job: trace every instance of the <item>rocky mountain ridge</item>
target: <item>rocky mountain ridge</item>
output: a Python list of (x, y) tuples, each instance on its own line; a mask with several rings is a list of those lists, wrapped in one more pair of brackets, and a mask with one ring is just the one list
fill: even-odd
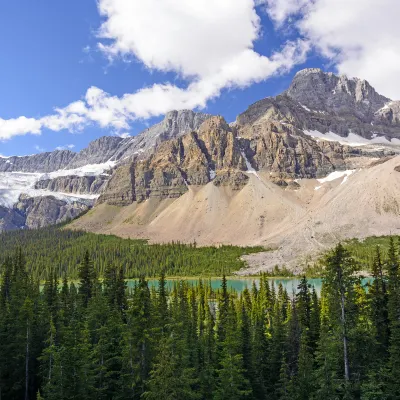
[[(105, 204), (125, 207), (151, 199), (176, 199), (187, 193), (191, 187), (202, 187), (212, 182), (213, 187), (239, 191), (244, 188), (252, 175), (260, 179), (259, 175), (281, 188), (298, 190), (298, 179), (312, 179), (324, 177), (335, 171), (360, 168), (374, 160), (395, 154), (398, 150), (393, 144), (400, 144), (400, 103), (380, 95), (366, 81), (339, 76), (316, 69), (307, 69), (297, 73), (291, 85), (282, 95), (266, 98), (255, 103), (237, 117), (235, 123), (228, 125), (222, 117), (186, 110), (169, 112), (162, 121), (134, 137), (102, 137), (90, 143), (88, 147), (77, 153), (67, 150), (22, 157), (0, 158), (0, 172), (9, 176), (17, 172), (39, 175), (32, 188), (40, 193), (39, 197), (26, 196), (21, 199), (24, 206), (15, 205), (0, 213), (0, 220), (11, 229), (21, 227), (36, 227), (61, 221), (87, 209), (90, 205), (87, 199), (98, 197), (97, 205)], [(365, 146), (343, 143), (351, 138), (362, 138)], [(53, 210), (49, 219), (44, 215), (46, 207)], [(68, 200), (64, 195), (79, 197)], [(57, 197), (49, 201), (52, 192)], [(2, 192), (0, 181), (0, 201)]]
[[(15, 172), (19, 175), (27, 174), (26, 191), (39, 194), (36, 198), (34, 194), (26, 196), (21, 188), (22, 198), (10, 208), (2, 207), (0, 214), (0, 231), (25, 227), (30, 228), (35, 228), (61, 222), (69, 218), (73, 218), (93, 205), (93, 201), (88, 201), (87, 195), (94, 197), (99, 196), (105, 187), (114, 166), (128, 164), (129, 160), (142, 158), (156, 149), (159, 144), (168, 139), (182, 136), (186, 133), (198, 129), (201, 123), (211, 116), (207, 114), (194, 112), (190, 110), (183, 110), (169, 112), (162, 121), (135, 137), (122, 138), (113, 136), (105, 136), (95, 140), (84, 149), (78, 153), (68, 150), (58, 150), (29, 156), (17, 157), (0, 157), (0, 180), (16, 181)], [(13, 184), (5, 185), (0, 182), (0, 206), (2, 196), (9, 196), (8, 192), (14, 191)], [(74, 195), (73, 200), (65, 200), (65, 195)], [(32, 186), (32, 178), (29, 174), (38, 175)], [(49, 208), (49, 214), (44, 211)]]
[(194, 112), (190, 110), (181, 110), (167, 113), (164, 119), (159, 123), (147, 129), (138, 135), (134, 137), (121, 138), (116, 136), (104, 136), (89, 143), (89, 146), (77, 153), (70, 150), (58, 150), (27, 156), (0, 157), (0, 172), (15, 172), (13, 171), (32, 173), (40, 172), (45, 173), (53, 172), (59, 170), (70, 170), (93, 164), (100, 164), (112, 161), (116, 163), (121, 162), (130, 158), (138, 157), (156, 148), (156, 146), (164, 141), (181, 136), (188, 132), (197, 130), (206, 119), (212, 116), (208, 114)]
[[(342, 145), (334, 142), (317, 141), (290, 126), (272, 124), (268, 121), (258, 122), (252, 125), (237, 125), (231, 128), (222, 117), (212, 117), (203, 123), (197, 132), (192, 132), (182, 137), (165, 142), (159, 146), (156, 152), (146, 159), (133, 161), (130, 165), (119, 167), (114, 173), (97, 202), (121, 206), (125, 206), (151, 198), (177, 198), (187, 192), (189, 186), (201, 186), (212, 182), (217, 186), (230, 186), (236, 190), (241, 189), (248, 181), (247, 173), (267, 172), (270, 181), (284, 187), (296, 188), (295, 179), (323, 177), (336, 170), (356, 168), (364, 158), (370, 158), (371, 154), (360, 149)], [(384, 156), (384, 151), (379, 151), (378, 157)], [(239, 136), (246, 133), (247, 137)]]

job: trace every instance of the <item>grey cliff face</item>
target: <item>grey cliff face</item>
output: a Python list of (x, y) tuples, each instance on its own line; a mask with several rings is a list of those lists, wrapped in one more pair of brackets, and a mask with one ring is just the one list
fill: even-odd
[(41, 189), (50, 191), (55, 192), (59, 192), (73, 194), (100, 194), (104, 188), (105, 185), (109, 177), (103, 175), (97, 176), (76, 176), (63, 176), (52, 179), (46, 179), (38, 181), (35, 185), (35, 189)]
[(375, 112), (374, 117), (374, 123), (378, 125), (383, 125), (389, 127), (400, 127), (400, 101), (390, 101), (392, 102), (386, 103), (384, 107)]
[(121, 143), (118, 149), (115, 153), (112, 159), (116, 161), (134, 156), (141, 158), (152, 153), (159, 144), (167, 140), (180, 137), (189, 132), (197, 130), (203, 122), (211, 117), (211, 115), (192, 111), (190, 110), (182, 110), (178, 111), (172, 111), (166, 114), (165, 118), (159, 123), (151, 127), (134, 137), (128, 137)]
[(0, 158), (0, 172), (34, 172), (47, 173), (63, 169), (74, 169), (87, 165), (104, 163), (110, 160), (115, 161), (120, 161), (124, 158), (136, 157), (151, 153), (160, 143), (170, 139), (179, 137), (191, 131), (197, 130), (204, 121), (212, 116), (211, 115), (202, 113), (194, 112), (190, 110), (182, 110), (168, 112), (162, 121), (134, 137), (122, 138), (114, 136), (104, 136), (89, 143), (88, 147), (77, 153), (69, 150), (59, 150), (37, 154), (31, 156)]
[(230, 127), (222, 117), (214, 117), (205, 121), (196, 132), (192, 132), (179, 138), (162, 143), (151, 156), (143, 160), (135, 160), (116, 169), (97, 202), (121, 206), (125, 206), (151, 198), (165, 199), (179, 197), (188, 191), (188, 185), (204, 185), (211, 182), (216, 186), (228, 186), (234, 190), (241, 190), (249, 180), (245, 173), (250, 168), (267, 172), (270, 180), (278, 185), (292, 189), (296, 186), (294, 178), (313, 178), (325, 176), (338, 169), (350, 169), (356, 165), (361, 157), (383, 156), (385, 153), (371, 155), (360, 149), (344, 146), (338, 143), (322, 141), (318, 142), (292, 126), (275, 124), (268, 119), (264, 119), (263, 114), (254, 120), (254, 113), (247, 117), (245, 114), (241, 122), (248, 121), (242, 125), (238, 123), (235, 127)]
[(73, 202), (69, 203), (65, 201), (57, 199), (53, 196), (37, 197), (33, 198), (25, 196), (21, 196), (19, 202), (14, 207), (13, 211), (21, 215), (25, 218), (24, 227), (31, 229), (35, 229), (64, 222), (66, 220), (75, 218), (90, 208), (88, 205), (80, 202)]
[(289, 88), (284, 93), (294, 100), (311, 109), (319, 111), (324, 111), (341, 115), (354, 114), (366, 122), (371, 122), (374, 112), (383, 107), (390, 99), (380, 95), (375, 90), (367, 81), (356, 78), (349, 79), (346, 75), (337, 76), (332, 73), (325, 73), (319, 69), (305, 69), (296, 74)]
[(350, 79), (345, 76), (337, 76), (331, 73), (325, 73), (318, 69), (307, 69), (297, 73), (290, 87), (282, 95), (263, 99), (253, 104), (243, 113), (239, 115), (236, 121), (236, 125), (242, 125), (251, 124), (257, 121), (266, 120), (283, 125), (291, 125), (299, 130), (318, 131), (322, 133), (332, 132), (344, 137), (354, 133), (366, 139), (371, 139), (377, 136), (381, 136), (390, 140), (394, 138), (400, 138), (400, 109), (399, 102), (393, 101), (377, 93), (368, 82), (356, 78)]
[(0, 233), (6, 231), (20, 229), (34, 229), (64, 222), (69, 219), (75, 218), (90, 208), (88, 204), (77, 202), (68, 202), (57, 199), (53, 196), (37, 197), (33, 198), (22, 195), (16, 205), (12, 208), (8, 208), (0, 206)]
[(81, 167), (90, 164), (99, 164), (107, 162), (115, 153), (118, 149), (123, 139), (119, 137), (113, 136), (104, 136), (89, 143), (88, 147), (77, 153), (67, 166), (67, 169), (73, 169)]
[[(20, 157), (0, 158), (0, 172), (48, 173), (59, 170), (66, 170), (79, 168), (86, 165), (103, 163), (112, 160), (123, 164), (123, 159), (130, 158), (137, 158), (143, 154), (151, 155), (158, 146), (165, 141), (198, 129), (202, 122), (208, 119), (210, 115), (186, 110), (169, 112), (162, 122), (146, 130), (134, 138), (102, 137), (90, 143), (88, 147), (77, 153), (68, 150), (49, 152), (30, 156)], [(12, 209), (2, 207), (0, 211), (0, 231), (23, 228), (36, 228), (58, 223), (77, 216), (93, 205), (93, 201), (83, 199), (69, 203), (51, 196), (31, 197), (22, 194), (19, 201)], [(51, 179), (45, 178), (35, 183), (35, 189), (40, 189), (52, 192), (58, 192), (76, 195), (100, 195), (104, 190), (110, 176), (104, 174), (99, 176), (62, 176)], [(110, 183), (108, 193), (103, 195), (109, 202), (113, 202), (113, 183), (117, 180), (118, 186), (118, 198), (114, 198), (115, 203), (120, 205), (131, 204), (133, 197), (130, 178), (125, 181), (116, 178)], [(160, 186), (164, 178), (156, 175), (153, 180), (152, 191), (173, 195), (170, 188), (164, 188)], [(148, 190), (145, 183), (142, 195), (144, 199)], [(178, 190), (174, 196), (179, 196), (182, 192)], [(118, 170), (115, 176), (124, 175)], [(183, 189), (188, 190), (182, 180)], [(140, 196), (140, 189), (135, 192)]]
[(57, 150), (53, 152), (47, 152), (28, 156), (18, 157), (0, 158), (0, 172), (12, 172), (16, 171), (21, 172), (41, 172), (46, 173), (66, 168), (74, 157), (76, 153), (68, 150)]
[[(318, 69), (307, 69), (297, 73), (290, 87), (281, 95), (260, 100), (238, 116), (235, 123), (228, 125), (222, 117), (185, 110), (169, 112), (160, 123), (147, 129), (135, 137), (103, 137), (91, 142), (87, 148), (77, 153), (69, 151), (58, 151), (23, 157), (0, 158), (0, 172), (35, 172), (46, 173), (62, 169), (66, 170), (113, 161), (116, 165), (108, 173), (95, 177), (73, 175), (41, 180), (34, 185), (36, 189), (80, 195), (99, 195), (98, 203), (106, 203), (118, 206), (125, 206), (151, 198), (177, 198), (187, 192), (190, 185), (205, 185), (211, 182), (216, 186), (225, 186), (235, 190), (241, 190), (249, 180), (248, 172), (253, 170), (263, 172), (263, 176), (285, 189), (297, 189), (296, 178), (321, 178), (336, 170), (356, 168), (370, 158), (378, 158), (394, 155), (394, 148), (352, 147), (325, 140), (315, 140), (306, 131), (332, 132), (344, 138), (351, 133), (370, 139), (381, 136), (389, 140), (400, 138), (400, 101), (393, 101), (377, 93), (369, 83), (363, 80), (325, 73)], [(13, 209), (0, 208), (0, 230), (17, 229), (21, 227), (35, 228), (60, 222), (78, 215), (93, 205), (86, 201), (67, 202), (51, 196), (33, 197), (22, 196)]]
[(25, 217), (15, 210), (0, 206), (0, 233), (5, 231), (21, 229), (25, 226)]

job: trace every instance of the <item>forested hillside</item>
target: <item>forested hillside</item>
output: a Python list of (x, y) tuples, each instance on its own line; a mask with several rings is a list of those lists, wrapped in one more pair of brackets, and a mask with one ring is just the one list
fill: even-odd
[(50, 273), (42, 291), (37, 280), (27, 269), (24, 254), (20, 251), (3, 263), (0, 293), (0, 391), (2, 399), (38, 399), (53, 400), (76, 399), (157, 399), (170, 400), (205, 399), (220, 400), (253, 399), (289, 400), (330, 399), (398, 399), (400, 392), (400, 279), (398, 246), (391, 239), (387, 257), (383, 259), (377, 247), (373, 267), (374, 280), (367, 290), (356, 275), (357, 264), (348, 251), (339, 245), (326, 257), (321, 298), (303, 278), (296, 294), (288, 293), (280, 286), (277, 292), (264, 275), (259, 284), (240, 292), (228, 291), (225, 278), (220, 289), (215, 291), (204, 281), (193, 287), (182, 281), (169, 290), (162, 275), (157, 289), (150, 287), (142, 277), (132, 291), (127, 291), (123, 269), (118, 265), (108, 264), (101, 284), (88, 252), (84, 254), (78, 273), (79, 285), (69, 284), (66, 276), (60, 288), (56, 271)]
[(135, 278), (140, 276), (157, 277), (163, 272), (170, 276), (220, 276), (224, 273), (229, 274), (246, 266), (239, 257), (243, 255), (266, 250), (261, 247), (239, 247), (233, 246), (205, 247), (197, 248), (196, 244), (187, 245), (178, 243), (160, 244), (149, 244), (144, 240), (136, 240), (124, 239), (110, 235), (100, 235), (79, 231), (73, 231), (56, 227), (51, 227), (35, 230), (24, 230), (0, 233), (0, 266), (7, 256), (12, 256), (19, 247), (23, 249), (25, 256), (27, 269), (35, 279), (44, 280), (52, 269), (61, 279), (67, 272), (69, 279), (77, 279), (79, 266), (82, 262), (85, 252), (88, 251), (91, 258), (100, 277), (104, 275), (104, 271), (108, 265), (117, 265), (123, 267), (124, 273), (127, 278)]

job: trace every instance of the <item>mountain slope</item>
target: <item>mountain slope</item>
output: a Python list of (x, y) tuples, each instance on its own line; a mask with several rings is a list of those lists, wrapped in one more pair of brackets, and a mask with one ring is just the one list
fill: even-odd
[(303, 179), (298, 181), (299, 187), (296, 191), (283, 189), (271, 182), (265, 173), (254, 174), (246, 173), (249, 177), (248, 183), (239, 191), (225, 186), (216, 187), (213, 182), (200, 186), (189, 186), (188, 191), (177, 199), (153, 197), (142, 203), (135, 202), (125, 208), (102, 204), (97, 206), (87, 214), (73, 223), (72, 227), (100, 233), (111, 233), (126, 237), (138, 237), (149, 238), (156, 243), (174, 240), (185, 242), (196, 242), (201, 245), (210, 244), (261, 245), (278, 248), (277, 251), (247, 256), (253, 272), (270, 269), (277, 264), (285, 264), (293, 268), (304, 263), (306, 256), (312, 256), (327, 249), (341, 239), (386, 234), (400, 230), (400, 173), (394, 169), (400, 165), (400, 155), (370, 167), (336, 175), (330, 180)]
[[(222, 117), (184, 110), (168, 113), (164, 120), (133, 138), (104, 137), (95, 141), (79, 153), (63, 152), (25, 158), (1, 159), (0, 164), (4, 177), (0, 176), (0, 203), (10, 208), (3, 210), (3, 229), (15, 229), (21, 226), (20, 216), (33, 227), (50, 224), (75, 210), (79, 212), (95, 203), (94, 208), (72, 223), (71, 227), (132, 237), (141, 237), (163, 242), (174, 240), (204, 244), (226, 243), (247, 245), (260, 244), (277, 248), (277, 252), (248, 256), (254, 271), (284, 263), (296, 268), (299, 254), (312, 255), (346, 237), (388, 233), (400, 224), (396, 196), (399, 192), (399, 173), (395, 169), (400, 163), (400, 108), (399, 103), (377, 93), (366, 81), (322, 72), (316, 69), (299, 71), (288, 89), (281, 95), (260, 100), (239, 115), (234, 123), (228, 125)], [(45, 212), (39, 199), (54, 195), (52, 202), (65, 201), (55, 206), (51, 221), (40, 215)], [(29, 194), (20, 198), (14, 194), (24, 193), (24, 180), (30, 182), (25, 191)], [(4, 184), (11, 181), (11, 186), (21, 185), (16, 191)], [(17, 207), (22, 202), (35, 205)], [(47, 170), (31, 172), (35, 167)], [(30, 198), (39, 196), (33, 203)], [(39, 160), (46, 166), (38, 166)]]
[[(126, 164), (132, 159), (151, 154), (161, 143), (169, 138), (179, 137), (189, 131), (196, 129), (211, 115), (185, 110), (168, 113), (164, 120), (143, 132), (134, 138), (102, 137), (90, 143), (88, 147), (77, 153), (68, 150), (49, 152), (30, 156), (18, 157), (0, 157), (0, 206), (9, 208), (7, 212), (0, 214), (0, 231), (25, 227), (32, 228), (60, 222), (67, 218), (74, 217), (91, 207), (104, 189), (114, 167), (118, 164)], [(44, 204), (53, 210), (53, 218), (49, 218), (45, 213), (45, 207), (24, 207), (18, 210), (18, 203), (29, 201), (27, 199), (36, 204), (42, 204), (41, 198), (45, 200)], [(33, 224), (32, 220), (40, 220)]]

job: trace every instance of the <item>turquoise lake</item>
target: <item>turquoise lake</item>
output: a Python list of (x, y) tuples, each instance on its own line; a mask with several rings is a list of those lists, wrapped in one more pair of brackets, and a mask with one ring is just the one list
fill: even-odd
[[(227, 279), (228, 287), (234, 289), (239, 292), (243, 291), (247, 286), (250, 290), (254, 282), (258, 288), (259, 284), (259, 278), (236, 278), (234, 279)], [(274, 283), (276, 290), (280, 282), (286, 290), (290, 293), (297, 290), (300, 280), (299, 278), (270, 278), (269, 281)], [(203, 278), (202, 282), (211, 282), (212, 289), (218, 289), (221, 285), (221, 278)], [(322, 284), (322, 280), (317, 278), (313, 279), (309, 278), (308, 281), (310, 285), (315, 287), (317, 293), (320, 293)], [(175, 279), (167, 280), (167, 287), (172, 288), (179, 280)], [(186, 282), (192, 285), (197, 285), (200, 280), (195, 278), (193, 279), (185, 279)], [(149, 279), (148, 281), (150, 286), (158, 286), (158, 279)], [(128, 288), (133, 288), (137, 280), (128, 280)], [(361, 282), (365, 285), (373, 280), (370, 278), (364, 278)]]

